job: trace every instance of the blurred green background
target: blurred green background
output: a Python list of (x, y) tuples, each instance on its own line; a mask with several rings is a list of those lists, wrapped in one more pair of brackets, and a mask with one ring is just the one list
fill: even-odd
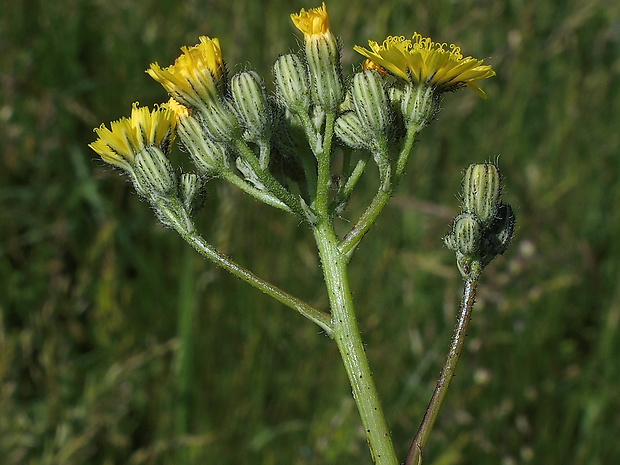
[[(270, 80), (270, 66), (279, 54), (296, 49), (300, 40), (287, 14), (318, 5), (300, 2), (232, 0), (221, 1), (20, 0), (3, 4), (0, 22), (0, 463), (4, 464), (371, 464), (371, 460), (335, 345), (313, 324), (203, 261), (172, 231), (159, 226), (147, 204), (139, 200), (127, 180), (101, 162), (86, 145), (95, 139), (92, 128), (129, 114), (132, 102), (149, 105), (166, 100), (164, 90), (143, 72), (151, 62), (172, 63), (182, 45), (195, 45), (200, 34), (219, 38), (231, 73), (251, 66)], [(446, 95), (440, 117), (421, 134), (400, 189), (351, 262), (351, 281), (363, 336), (399, 454), (403, 458), (430, 396), (452, 332), (462, 284), (452, 255), (440, 241), (457, 209), (461, 172), (469, 163), (498, 158), (505, 180), (504, 197), (518, 212), (517, 236), (508, 252), (485, 270), (465, 352), (425, 455), (425, 464), (620, 464), (620, 337), (620, 208), (620, 3), (611, 1), (364, 1), (328, 2), (332, 30), (343, 39), (344, 68), (348, 75), (361, 61), (351, 46), (416, 31), (440, 41), (453, 42), (495, 67), (498, 76), (481, 83), (490, 98), (484, 102), (468, 90)], [(203, 235), (246, 267), (318, 307), (327, 308), (320, 270), (308, 229), (286, 215), (252, 201), (225, 185), (213, 183), (199, 221)], [(193, 381), (190, 392), (179, 392), (175, 357), (179, 308), (194, 308)], [(353, 222), (361, 209), (361, 200), (346, 213)]]

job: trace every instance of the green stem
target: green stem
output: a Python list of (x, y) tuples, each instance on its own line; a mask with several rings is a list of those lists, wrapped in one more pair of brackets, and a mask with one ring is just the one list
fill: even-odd
[(328, 192), (331, 181), (331, 146), (334, 129), (335, 114), (332, 111), (326, 114), (325, 130), (321, 153), (316, 153), (318, 177), (316, 195), (313, 204), (318, 216), (326, 217), (328, 212)]
[(191, 220), (180, 206), (180, 202), (175, 199), (167, 199), (167, 201), (154, 201), (159, 211), (169, 219), (172, 226), (191, 246), (203, 256), (222, 268), (285, 305), (295, 310), (324, 329), (328, 336), (332, 337), (333, 330), (330, 315), (316, 309), (305, 302), (291, 295), (274, 285), (260, 278), (238, 264), (206, 242), (202, 236), (197, 233)]
[(379, 190), (357, 222), (346, 236), (342, 240), (339, 245), (340, 252), (348, 258), (352, 255), (353, 251), (371, 227), (391, 197), (391, 191), (385, 191), (379, 188)]
[(470, 274), (465, 280), (463, 294), (456, 326), (450, 345), (449, 352), (440, 374), (437, 384), (417, 433), (411, 444), (405, 465), (418, 465), (422, 463), (422, 452), (432, 429), (456, 369), (457, 364), (463, 348), (473, 308), (477, 288), (482, 268), (479, 262), (474, 262), (471, 266)]
[(396, 169), (392, 177), (392, 181), (387, 189), (382, 185), (373, 199), (367, 208), (348, 234), (343, 238), (339, 246), (340, 251), (349, 258), (356, 247), (368, 231), (379, 215), (387, 203), (392, 194), (397, 187), (412, 149), (415, 138), (420, 129), (416, 126), (410, 126), (408, 130), (396, 164)]
[(345, 185), (340, 190), (331, 205), (329, 213), (331, 215), (337, 214), (341, 208), (342, 210), (348, 201), (354, 188), (364, 171), (368, 161), (370, 154), (364, 154), (362, 156), (349, 176), (346, 180)]
[(220, 174), (222, 178), (234, 185), (246, 193), (266, 204), (279, 209), (290, 213), (294, 213), (290, 208), (290, 207), (275, 197), (260, 190), (242, 179), (233, 172), (229, 170), (222, 170)]
[(252, 151), (242, 139), (235, 140), (235, 148), (247, 162), (255, 173), (259, 180), (270, 193), (283, 203), (289, 207), (291, 211), (300, 217), (305, 219), (306, 215), (304, 210), (301, 205), (300, 200), (282, 186), (267, 170), (263, 170), (258, 159)]
[(336, 342), (348, 376), (374, 462), (378, 465), (398, 465), (398, 463), (387, 425), (365, 352), (354, 312), (352, 299), (347, 276), (347, 258), (337, 249), (338, 241), (331, 223), (322, 217), (314, 226), (314, 234), (320, 256), (331, 307), (333, 337)]

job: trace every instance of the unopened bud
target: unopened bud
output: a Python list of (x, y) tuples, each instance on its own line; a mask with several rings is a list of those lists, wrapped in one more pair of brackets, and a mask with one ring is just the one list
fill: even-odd
[(230, 88), (236, 109), (250, 138), (255, 141), (260, 140), (269, 140), (271, 133), (271, 117), (264, 85), (259, 75), (253, 71), (246, 71), (237, 74), (231, 79)]
[(306, 111), (310, 105), (310, 91), (307, 67), (298, 56), (293, 54), (280, 56), (274, 64), (273, 72), (278, 93), (287, 108), (293, 113), (301, 113)]
[(179, 192), (181, 200), (187, 212), (191, 215), (201, 208), (204, 202), (204, 185), (202, 180), (196, 173), (184, 173), (180, 176), (179, 183)]
[(354, 149), (367, 149), (369, 145), (367, 130), (362, 123), (356, 113), (351, 111), (343, 114), (335, 121), (335, 132), (339, 139), (346, 145)]
[(314, 102), (328, 112), (336, 111), (344, 98), (344, 92), (340, 67), (340, 53), (334, 37), (330, 34), (323, 34), (314, 36), (311, 40), (306, 41), (306, 51), (308, 66), (312, 83), (312, 95)]
[(458, 251), (464, 255), (469, 256), (473, 256), (479, 252), (482, 233), (482, 228), (480, 222), (476, 217), (477, 216), (467, 213), (463, 213), (455, 218), (453, 231), (455, 244)]
[(227, 150), (225, 144), (213, 140), (205, 132), (200, 122), (190, 115), (179, 119), (179, 123), (177, 129), (180, 139), (190, 155), (193, 162), (201, 174), (210, 175), (216, 174), (224, 168), (227, 164)]
[(363, 124), (376, 135), (385, 134), (386, 129), (390, 123), (390, 109), (388, 97), (385, 89), (383, 80), (377, 71), (371, 70), (355, 74), (351, 89), (352, 100), (357, 114)]
[(135, 180), (137, 189), (144, 195), (152, 194), (165, 197), (171, 193), (176, 189), (176, 181), (172, 165), (170, 161), (159, 148), (152, 146), (148, 146), (136, 154), (134, 161)]
[(501, 177), (498, 169), (494, 164), (488, 163), (483, 164), (472, 164), (467, 169), (463, 181), (463, 211), (475, 214), (480, 220), (485, 227), (490, 225), (495, 218), (499, 204), (499, 199), (501, 188)]
[(218, 101), (211, 104), (206, 111), (201, 111), (201, 115), (205, 129), (213, 139), (218, 142), (228, 142), (240, 138), (240, 128), (238, 120), (225, 101)]
[(402, 114), (406, 127), (415, 126), (418, 130), (429, 124), (435, 116), (439, 108), (439, 100), (433, 88), (423, 85), (408, 84), (400, 97), (400, 106)]

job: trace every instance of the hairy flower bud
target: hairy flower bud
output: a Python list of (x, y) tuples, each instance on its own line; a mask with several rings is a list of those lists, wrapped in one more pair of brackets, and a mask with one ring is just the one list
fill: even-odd
[(181, 200), (187, 212), (191, 215), (201, 208), (204, 202), (204, 184), (202, 179), (195, 173), (184, 173), (180, 176), (179, 183), (179, 192)]
[(236, 110), (251, 140), (255, 141), (260, 140), (269, 140), (271, 133), (271, 116), (263, 82), (259, 75), (253, 71), (246, 71), (236, 74), (231, 80), (230, 87)]
[(402, 114), (406, 127), (414, 126), (419, 130), (429, 124), (435, 116), (439, 108), (439, 101), (438, 96), (431, 87), (421, 85), (407, 84), (404, 89), (400, 97), (400, 106)]
[(206, 111), (200, 111), (204, 127), (213, 140), (220, 142), (224, 142), (228, 143), (241, 137), (239, 122), (237, 118), (228, 106), (227, 102), (223, 101), (217, 101), (210, 105)]
[(335, 121), (335, 133), (342, 142), (353, 149), (365, 149), (369, 148), (369, 141), (367, 137), (367, 130), (364, 126), (355, 112), (351, 111), (343, 114)]
[(327, 36), (321, 35), (306, 43), (306, 52), (312, 85), (311, 88), (314, 102), (326, 111), (336, 111), (344, 98), (344, 91), (341, 74), (340, 65), (340, 53), (336, 44), (332, 36)]
[(298, 56), (293, 54), (280, 56), (274, 64), (273, 72), (278, 94), (288, 109), (293, 113), (299, 113), (306, 112), (310, 104), (310, 92), (308, 74), (306, 66)]
[(151, 194), (165, 197), (171, 193), (176, 189), (176, 181), (172, 165), (170, 161), (159, 148), (152, 146), (148, 146), (135, 155), (134, 164), (136, 187), (143, 194)]
[(378, 72), (373, 70), (370, 70), (355, 74), (351, 89), (352, 100), (357, 114), (361, 122), (371, 131), (377, 136), (385, 134), (386, 129), (390, 123), (390, 107), (387, 93), (384, 87), (384, 82)]
[(468, 213), (463, 213), (455, 218), (453, 230), (454, 240), (457, 250), (464, 255), (472, 256), (478, 253), (480, 249), (480, 245), (482, 234), (482, 228), (480, 222), (476, 216)]
[(494, 164), (488, 163), (483, 164), (472, 164), (467, 169), (463, 181), (463, 211), (475, 214), (480, 220), (484, 226), (490, 225), (495, 218), (499, 204), (499, 200), (501, 189), (500, 183), (501, 179), (498, 168)]

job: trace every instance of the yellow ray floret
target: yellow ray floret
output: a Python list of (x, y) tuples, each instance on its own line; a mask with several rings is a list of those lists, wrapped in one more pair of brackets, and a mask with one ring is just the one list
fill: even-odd
[(153, 63), (146, 72), (163, 86), (171, 96), (190, 106), (197, 107), (204, 103), (209, 102), (218, 95), (217, 85), (223, 77), (225, 70), (218, 38), (211, 39), (205, 36), (199, 37), (200, 43), (191, 47), (181, 47), (183, 53), (176, 59), (174, 64), (165, 68), (161, 68), (158, 63)]
[(422, 84), (434, 87), (439, 92), (451, 91), (463, 87), (468, 87), (485, 99), (485, 94), (476, 82), (496, 75), (490, 65), (482, 65), (483, 60), (478, 60), (471, 57), (463, 57), (460, 48), (454, 44), (436, 43), (429, 38), (425, 38), (416, 32), (410, 40), (403, 37), (389, 36), (380, 46), (377, 42), (369, 41), (370, 50), (356, 45), (355, 50), (386, 70), (393, 75), (416, 84)]
[(299, 13), (290, 15), (295, 26), (303, 33), (306, 38), (316, 35), (325, 34), (329, 31), (329, 20), (325, 4), (324, 2), (321, 7), (314, 8), (307, 11), (303, 8)]
[(168, 153), (173, 142), (176, 123), (175, 113), (170, 109), (162, 107), (156, 107), (152, 112), (146, 107), (138, 107), (138, 103), (134, 103), (130, 118), (125, 117), (111, 123), (109, 129), (103, 124), (98, 128), (94, 129), (99, 139), (88, 145), (106, 162), (128, 171), (132, 168), (135, 155), (148, 146), (155, 146), (161, 149), (163, 153)]

